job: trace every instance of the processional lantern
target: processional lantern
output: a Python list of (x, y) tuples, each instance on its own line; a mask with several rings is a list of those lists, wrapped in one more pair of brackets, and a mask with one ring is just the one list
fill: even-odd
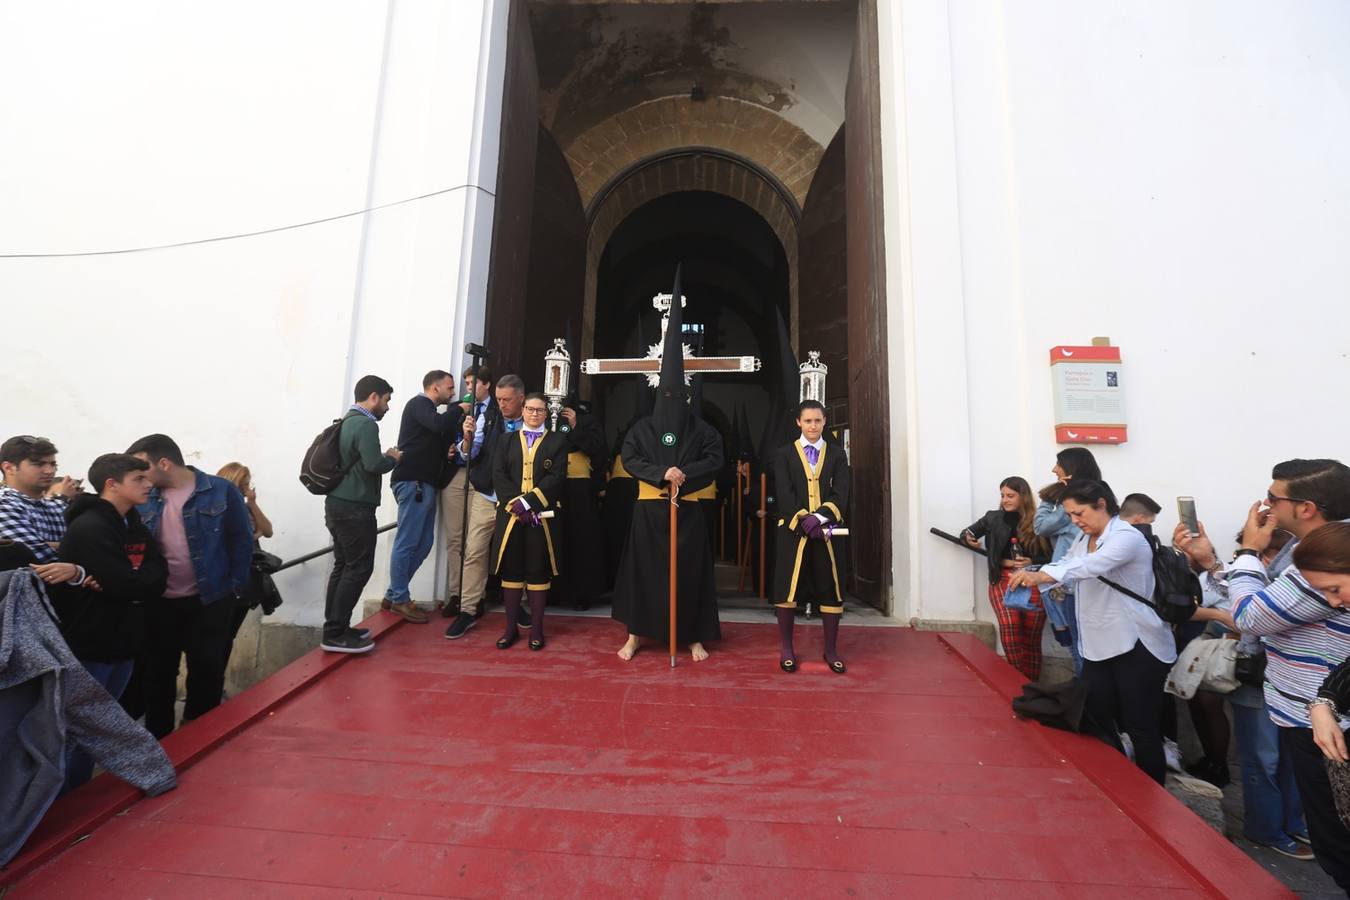
[(563, 408), (563, 401), (569, 395), (570, 381), (571, 358), (566, 346), (566, 341), (562, 338), (554, 338), (553, 347), (545, 353), (545, 382), (544, 393), (548, 401), (552, 428), (556, 431), (558, 418)]
[(820, 352), (812, 350), (808, 352), (808, 361), (799, 365), (800, 381), (800, 401), (812, 400), (824, 404), (826, 396), (826, 382), (828, 367), (820, 361)]

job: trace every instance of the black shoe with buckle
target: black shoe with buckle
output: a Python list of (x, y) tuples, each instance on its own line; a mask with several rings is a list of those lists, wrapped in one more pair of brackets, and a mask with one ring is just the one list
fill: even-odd
[(502, 650), (508, 649), (518, 641), (519, 637), (519, 632), (508, 635), (505, 635), (496, 641), (496, 645), (497, 649)]

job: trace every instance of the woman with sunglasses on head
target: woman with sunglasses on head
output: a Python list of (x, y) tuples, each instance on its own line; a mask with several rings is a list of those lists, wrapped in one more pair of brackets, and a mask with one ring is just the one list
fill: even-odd
[(1161, 729), (1165, 678), (1176, 656), (1173, 633), (1148, 604), (1105, 582), (1103, 577), (1145, 599), (1153, 594), (1152, 548), (1141, 532), (1118, 517), (1119, 507), (1113, 492), (1103, 481), (1073, 479), (1060, 497), (1066, 514), (1081, 533), (1061, 560), (1034, 572), (1022, 569), (1011, 576), (1010, 587), (1037, 586), (1059, 583), (1075, 588), (1080, 648), (1083, 658), (1083, 678), (1088, 687), (1084, 726), (1123, 752), (1119, 733), (1130, 735), (1137, 766), (1161, 785), (1166, 771)]
[(1022, 477), (1010, 476), (1000, 483), (1000, 505), (963, 531), (962, 537), (970, 547), (978, 548), (980, 537), (984, 539), (987, 556), (989, 585), (988, 594), (998, 625), (1000, 642), (1009, 663), (1031, 681), (1039, 680), (1042, 661), (1041, 640), (1045, 618), (1038, 589), (1032, 588), (1032, 609), (1010, 607), (1004, 602), (1013, 573), (1033, 563), (1040, 564), (1050, 560), (1050, 543), (1035, 534), (1033, 524), (1035, 501), (1028, 483)]
[[(1060, 562), (1080, 533), (1065, 511), (1062, 502), (1064, 493), (1073, 479), (1099, 481), (1103, 477), (1091, 451), (1083, 447), (1070, 447), (1062, 450), (1056, 455), (1056, 463), (1052, 470), (1057, 480), (1039, 491), (1040, 502), (1034, 516), (1034, 529), (1036, 534), (1052, 543), (1051, 562)], [(1043, 598), (1045, 612), (1057, 642), (1070, 649), (1074, 661), (1075, 673), (1081, 677), (1082, 661), (1078, 648), (1075, 598), (1071, 588), (1063, 587)]]

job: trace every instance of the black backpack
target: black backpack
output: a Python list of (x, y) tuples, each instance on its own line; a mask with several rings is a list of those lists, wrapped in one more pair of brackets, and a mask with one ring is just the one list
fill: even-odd
[(299, 480), (314, 495), (327, 495), (337, 488), (352, 466), (343, 466), (341, 458), (340, 435), (345, 417), (334, 421), (317, 436), (304, 454)]
[(1180, 624), (1190, 620), (1203, 601), (1203, 594), (1198, 577), (1191, 569), (1188, 558), (1180, 551), (1164, 544), (1150, 532), (1145, 532), (1145, 536), (1152, 550), (1152, 567), (1155, 578), (1155, 585), (1152, 599), (1147, 599), (1100, 575), (1099, 580), (1116, 590), (1145, 604), (1167, 624)]

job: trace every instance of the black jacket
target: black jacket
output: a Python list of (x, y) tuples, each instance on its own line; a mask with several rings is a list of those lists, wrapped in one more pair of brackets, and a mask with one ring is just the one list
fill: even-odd
[(420, 481), (439, 487), (443, 482), (442, 476), (449, 464), (447, 457), (450, 446), (460, 435), (464, 413), (456, 403), (451, 403), (445, 413), (438, 413), (432, 400), (424, 394), (417, 394), (406, 403), (401, 418), (398, 443), (402, 456), (391, 473), (391, 483)]
[(68, 586), (52, 592), (53, 603), (60, 618), (61, 630), (74, 655), (84, 661), (116, 662), (136, 657), (143, 642), (145, 604), (161, 599), (167, 578), (167, 565), (156, 541), (133, 508), (124, 520), (112, 504), (92, 494), (82, 494), (73, 499), (65, 512), (68, 526), (59, 550), (61, 559), (84, 567), (87, 576), (96, 580), (102, 590)]
[(493, 455), (505, 432), (505, 421), (494, 399), (488, 399), (482, 413), (484, 418), (483, 441), (478, 453), (470, 462), (469, 473), (470, 485), (478, 492), (487, 495), (494, 493), (493, 480)]
[[(994, 584), (1000, 580), (1002, 573), (1002, 562), (1014, 532), (1015, 514), (1011, 517), (1001, 508), (987, 511), (982, 517), (965, 530), (977, 538), (984, 538), (987, 556), (989, 583)], [(1034, 564), (1048, 564), (1051, 554), (1042, 547), (1021, 547), (1021, 554), (1030, 558)]]

